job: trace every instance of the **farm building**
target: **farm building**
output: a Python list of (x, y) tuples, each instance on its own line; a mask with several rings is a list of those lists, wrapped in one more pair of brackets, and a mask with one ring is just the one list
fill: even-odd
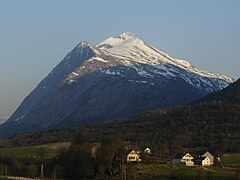
[(171, 156), (171, 161), (175, 163), (182, 163), (186, 165), (187, 166), (193, 166), (194, 164), (192, 160), (193, 160), (193, 157), (188, 153), (176, 153), (172, 158)]
[(210, 165), (210, 161), (209, 157), (205, 156), (207, 157), (197, 157), (193, 159), (194, 164), (197, 165), (206, 166), (210, 166), (211, 164)]
[(140, 156), (140, 151), (134, 150), (133, 150), (129, 151), (129, 153), (127, 155), (127, 162), (137, 162), (141, 161)]

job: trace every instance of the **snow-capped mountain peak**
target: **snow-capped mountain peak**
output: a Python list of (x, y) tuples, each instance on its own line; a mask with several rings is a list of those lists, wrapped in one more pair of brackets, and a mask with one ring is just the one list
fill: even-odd
[(117, 50), (115, 49), (123, 50), (122, 48), (126, 47), (130, 48), (128, 47), (143, 45), (144, 43), (138, 36), (132, 33), (128, 32), (126, 32), (117, 37), (111, 37), (109, 38), (97, 45), (97, 47), (102, 49), (106, 49)]
[[(71, 84), (84, 74), (88, 72), (100, 71), (106, 74), (119, 75), (122, 77), (127, 77), (126, 72), (117, 68), (118, 67), (123, 67), (134, 70), (141, 78), (149, 77), (154, 78), (152, 77), (160, 76), (164, 77), (168, 79), (175, 79), (180, 78), (195, 87), (199, 89), (206, 89), (206, 91), (211, 92), (221, 89), (225, 87), (230, 83), (235, 82), (232, 78), (227, 76), (208, 72), (197, 68), (187, 61), (174, 58), (143, 41), (143, 40), (136, 35), (130, 32), (126, 32), (116, 37), (111, 37), (107, 39), (101, 43), (95, 46), (93, 46), (86, 42), (81, 42), (77, 47), (78, 51), (82, 57), (83, 49), (90, 49), (93, 53), (91, 57), (85, 59), (86, 61), (79, 67), (75, 69), (74, 73), (70, 73), (64, 81)], [(204, 87), (208, 83), (208, 88)]]
[(92, 47), (92, 45), (85, 41), (80, 42), (76, 47), (79, 48), (83, 48)]
[[(123, 34), (117, 37), (111, 37), (102, 42), (96, 46), (96, 47), (100, 49), (104, 54), (117, 57), (118, 61), (125, 62), (125, 64), (139, 63), (148, 64), (157, 63), (156, 59), (160, 59), (156, 56), (159, 56), (159, 52), (155, 49), (146, 43), (140, 38), (136, 35), (132, 33), (123, 33)], [(154, 56), (153, 58), (150, 56)], [(126, 61), (124, 60), (129, 59)]]
[[(223, 75), (207, 72), (199, 69), (193, 66), (192, 64), (185, 60), (181, 60), (174, 58), (143, 41), (143, 40), (136, 35), (130, 32), (126, 32), (115, 38), (111, 37), (96, 46), (98, 48), (105, 54), (114, 57), (117, 62), (123, 65), (130, 66), (136, 64), (140, 64), (151, 65), (160, 69), (164, 68), (165, 71), (167, 71), (166, 76), (170, 77), (174, 77), (178, 76), (183, 77), (186, 81), (191, 82), (188, 80), (189, 76), (198, 75), (209, 78), (217, 78), (221, 79), (230, 83), (234, 82), (234, 79)], [(228, 84), (223, 84), (221, 88), (225, 87)], [(188, 73), (188, 77), (186, 78), (186, 74), (182, 70)], [(179, 69), (182, 69), (180, 72)]]
[(138, 38), (138, 36), (131, 32), (126, 32), (122, 34), (118, 37), (120, 38), (126, 40), (124, 39), (133, 38)]

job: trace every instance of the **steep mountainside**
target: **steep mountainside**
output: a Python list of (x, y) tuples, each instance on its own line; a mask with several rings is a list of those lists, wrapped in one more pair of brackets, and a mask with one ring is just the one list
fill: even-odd
[(212, 92), (220, 90), (235, 81), (231, 78), (223, 75), (211, 73), (200, 70), (193, 66), (187, 61), (175, 59), (151, 46), (135, 35), (131, 33), (125, 33), (116, 38), (110, 38), (95, 46), (82, 42), (72, 50), (30, 94), (22, 103), (6, 123), (0, 126), (0, 136), (6, 136), (18, 132), (35, 131), (44, 129), (69, 126), (79, 124), (88, 124), (101, 123), (114, 118), (123, 117), (129, 117), (150, 109), (172, 107), (181, 104), (188, 103)]

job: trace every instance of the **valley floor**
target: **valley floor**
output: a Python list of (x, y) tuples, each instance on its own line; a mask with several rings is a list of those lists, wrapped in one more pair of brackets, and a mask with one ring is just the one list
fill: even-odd
[[(199, 166), (188, 167), (184, 165), (178, 164), (174, 164), (170, 163), (167, 159), (159, 159), (159, 161), (149, 162), (131, 163), (127, 163), (127, 179), (136, 179), (140, 180), (151, 179), (240, 179), (240, 153), (233, 154), (223, 154), (221, 160), (221, 166), (217, 166), (217, 165), (209, 167), (205, 167)], [(54, 143), (35, 146), (16, 147), (10, 148), (0, 148), (0, 155), (2, 156), (14, 154), (17, 157), (37, 157), (39, 153), (39, 148), (45, 148), (45, 155), (44, 153), (45, 158), (53, 158), (57, 156), (59, 148), (68, 148), (71, 142), (62, 142), (60, 143)], [(13, 179), (10, 177), (8, 178), (0, 175), (0, 180)], [(113, 177), (113, 179), (118, 179), (121, 177)], [(40, 172), (35, 173), (39, 174)]]

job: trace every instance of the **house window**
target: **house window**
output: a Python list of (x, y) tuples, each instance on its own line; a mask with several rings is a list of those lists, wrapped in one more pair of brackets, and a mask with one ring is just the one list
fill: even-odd
[(129, 160), (135, 160), (135, 157), (129, 157)]

